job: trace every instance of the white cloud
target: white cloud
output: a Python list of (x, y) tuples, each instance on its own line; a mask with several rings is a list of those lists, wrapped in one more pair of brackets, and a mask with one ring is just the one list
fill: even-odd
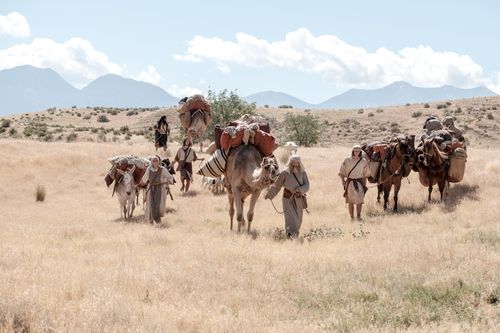
[(26, 37), (30, 36), (30, 28), (28, 22), (24, 16), (17, 12), (12, 12), (5, 16), (0, 15), (0, 36), (5, 35), (16, 37)]
[(500, 95), (500, 72), (495, 72), (495, 73), (491, 79), (489, 80), (487, 80), (486, 85), (489, 89)]
[(145, 71), (143, 70), (135, 79), (157, 85), (161, 80), (162, 78), (154, 66), (150, 65), (149, 65)]
[(196, 94), (202, 94), (202, 90), (201, 90), (197, 88), (187, 86), (185, 87), (180, 87), (175, 84), (171, 84), (167, 89), (167, 92), (172, 95), (176, 97), (181, 98), (188, 96), (190, 96)]
[(287, 33), (284, 40), (269, 42), (244, 33), (236, 33), (236, 42), (197, 36), (188, 42), (187, 54), (174, 56), (175, 60), (197, 62), (203, 59), (215, 62), (216, 68), (226, 74), (234, 64), (259, 68), (273, 67), (315, 73), (340, 86), (363, 87), (371, 87), (385, 85), (399, 80), (403, 80), (418, 86), (438, 86), (446, 84), (468, 87), (486, 83), (482, 67), (473, 61), (470, 56), (458, 54), (454, 52), (443, 52), (435, 51), (429, 46), (408, 47), (396, 52), (383, 47), (371, 52), (357, 46), (351, 45), (333, 35), (314, 36), (308, 29), (302, 28), (295, 31)]
[(29, 45), (25, 43), (16, 45), (6, 49), (0, 50), (0, 69), (5, 69), (23, 65), (32, 65), (38, 67), (53, 69), (69, 82), (79, 87), (102, 75), (110, 73), (121, 74), (123, 70), (121, 66), (111, 61), (106, 54), (100, 51), (96, 50), (90, 42), (81, 38), (72, 38), (62, 44), (49, 39), (41, 38), (33, 40)]

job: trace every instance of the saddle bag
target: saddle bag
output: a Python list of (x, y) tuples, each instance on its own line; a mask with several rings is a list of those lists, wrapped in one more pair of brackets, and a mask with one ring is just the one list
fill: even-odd
[(454, 183), (462, 181), (464, 175), (467, 156), (466, 151), (462, 148), (456, 148), (451, 155), (450, 160), (450, 165), (449, 165), (447, 178), (450, 183)]

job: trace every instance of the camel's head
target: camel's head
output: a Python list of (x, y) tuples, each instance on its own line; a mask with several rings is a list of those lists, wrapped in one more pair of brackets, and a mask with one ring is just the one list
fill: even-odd
[(279, 175), (279, 166), (276, 159), (274, 155), (271, 155), (271, 156), (263, 158), (261, 164), (261, 178), (267, 186), (275, 182)]

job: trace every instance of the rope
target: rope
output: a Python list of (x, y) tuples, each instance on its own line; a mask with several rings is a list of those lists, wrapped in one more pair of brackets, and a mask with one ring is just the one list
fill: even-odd
[(282, 211), (280, 212), (276, 207), (272, 199), (270, 199), (271, 202), (273, 207), (276, 212), (276, 213), (280, 214), (284, 214), (284, 211)]

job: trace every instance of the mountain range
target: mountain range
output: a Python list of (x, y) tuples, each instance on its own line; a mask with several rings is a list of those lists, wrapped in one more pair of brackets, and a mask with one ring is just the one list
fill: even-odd
[[(69, 107), (76, 105), (80, 107), (93, 106), (126, 107), (144, 107), (169, 106), (177, 104), (178, 98), (171, 95), (161, 88), (152, 84), (123, 77), (113, 74), (109, 74), (98, 78), (81, 89), (77, 89), (64, 80), (58, 73), (51, 69), (43, 69), (27, 65), (0, 71), (0, 115), (38, 111), (53, 107)], [(254, 102), (259, 106), (277, 107), (283, 105), (290, 105), (296, 108), (357, 108), (429, 102), (440, 100), (449, 100), (476, 97), (493, 96), (497, 95), (485, 87), (480, 87), (469, 89), (464, 89), (451, 86), (444, 86), (436, 88), (427, 88), (415, 87), (408, 83), (400, 81), (379, 89), (352, 89), (318, 104), (311, 104), (285, 93), (272, 91), (259, 92), (243, 98), (249, 102)]]

